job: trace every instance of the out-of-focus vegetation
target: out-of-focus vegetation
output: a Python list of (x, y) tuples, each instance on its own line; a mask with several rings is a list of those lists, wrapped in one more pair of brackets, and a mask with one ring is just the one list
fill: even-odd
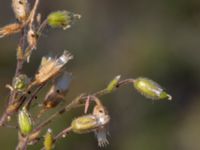
[[(105, 87), (107, 82), (120, 73), (125, 78), (131, 77), (146, 76), (158, 82), (166, 88), (173, 97), (173, 101), (159, 101), (153, 102), (142, 97), (130, 86), (115, 92), (102, 98), (111, 115), (110, 136), (110, 145), (105, 149), (112, 150), (130, 150), (134, 149), (141, 150), (200, 150), (200, 96), (199, 92), (200, 82), (200, 62), (199, 58), (200, 50), (200, 0), (154, 0), (150, 1), (140, 0), (90, 0), (78, 1), (70, 0), (66, 1), (62, 0), (51, 1), (41, 1), (39, 11), (48, 14), (52, 11), (60, 9), (72, 10), (82, 15), (82, 19), (70, 29), (64, 32), (60, 30), (47, 30), (48, 36), (44, 34), (40, 40), (37, 51), (33, 53), (30, 64), (25, 66), (25, 71), (29, 76), (33, 76), (37, 69), (42, 56), (48, 54), (58, 54), (64, 49), (68, 49), (74, 54), (75, 58), (68, 66), (68, 70), (73, 72), (73, 83), (69, 93), (66, 98), (66, 102), (83, 92), (93, 92)], [(4, 88), (5, 84), (10, 83), (14, 73), (15, 65), (15, 54), (18, 36), (17, 35), (0, 39), (0, 86), (1, 92), (0, 96), (1, 112), (3, 111), (5, 101), (9, 91)], [(67, 138), (59, 141), (55, 149), (77, 149), (88, 150), (99, 149), (93, 134), (87, 135), (71, 135)], [(14, 149), (17, 142), (15, 130), (0, 128), (0, 141), (1, 149), (8, 150)], [(0, 0), (0, 26), (3, 26), (13, 21), (14, 15), (11, 9), (10, 1)], [(81, 113), (73, 111), (65, 115), (57, 118), (51, 125), (54, 129), (54, 133), (69, 125), (72, 119)], [(38, 149), (36, 146), (31, 149)]]

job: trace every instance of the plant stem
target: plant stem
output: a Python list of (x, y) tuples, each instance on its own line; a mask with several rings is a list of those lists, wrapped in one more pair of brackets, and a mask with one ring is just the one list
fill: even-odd
[[(57, 117), (59, 115), (69, 111), (74, 108), (83, 103), (85, 102), (83, 101), (87, 99), (88, 95), (81, 94), (81, 95), (76, 98), (75, 99), (71, 101), (72, 102), (66, 105), (66, 106), (55, 113), (53, 114), (43, 122), (37, 126), (34, 130), (34, 132), (40, 130), (50, 123), (51, 123), (53, 119)], [(130, 84), (128, 83), (133, 83), (134, 81), (134, 79), (126, 79), (121, 81), (117, 84), (116, 88), (118, 88), (122, 86), (123, 85)], [(98, 97), (108, 94), (107, 90), (105, 89), (99, 91), (94, 93), (95, 94), (90, 94), (89, 96), (92, 95), (90, 96)]]

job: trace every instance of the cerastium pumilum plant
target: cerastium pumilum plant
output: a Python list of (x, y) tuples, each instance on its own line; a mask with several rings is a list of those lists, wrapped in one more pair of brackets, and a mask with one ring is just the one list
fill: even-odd
[[(147, 98), (155, 100), (167, 99), (172, 100), (171, 96), (164, 91), (159, 84), (147, 78), (141, 77), (134, 79), (133, 78), (121, 80), (121, 76), (116, 76), (104, 89), (91, 94), (81, 94), (74, 99), (68, 104), (67, 104), (61, 109), (56, 107), (64, 100), (70, 86), (72, 75), (66, 71), (65, 66), (68, 62), (73, 59), (73, 55), (68, 51), (64, 49), (63, 53), (56, 57), (42, 57), (39, 69), (33, 77), (29, 77), (23, 73), (23, 64), (30, 61), (32, 53), (34, 53), (37, 48), (37, 43), (45, 28), (55, 28), (68, 29), (76, 20), (81, 18), (81, 15), (64, 10), (50, 13), (44, 20), (41, 20), (41, 14), (37, 13), (37, 9), (39, 4), (39, 0), (35, 0), (32, 7), (28, 0), (12, 0), (12, 7), (17, 21), (0, 28), (0, 37), (3, 37), (18, 33), (20, 34), (20, 37), (16, 52), (17, 63), (14, 77), (11, 84), (6, 85), (10, 92), (6, 108), (0, 119), (0, 125), (8, 128), (12, 127), (9, 122), (11, 118), (17, 115), (18, 119), (17, 125), (13, 127), (18, 130), (18, 145), (16, 146), (16, 150), (26, 150), (29, 145), (35, 144), (43, 140), (43, 148), (41, 149), (49, 150), (53, 149), (58, 139), (65, 137), (69, 133), (84, 134), (93, 132), (97, 138), (98, 144), (101, 147), (105, 146), (109, 143), (107, 138), (108, 128), (111, 118), (108, 111), (103, 104), (100, 99), (103, 95), (111, 93), (122, 86), (129, 84), (132, 84), (135, 89)], [(84, 111), (82, 115), (73, 120), (69, 126), (56, 134), (49, 128), (43, 136), (41, 131), (49, 125), (57, 116), (70, 111), (70, 110), (78, 107), (79, 106), (84, 106)], [(36, 98), (39, 93), (48, 82), (51, 86), (42, 101), (42, 107), (39, 107), (40, 110), (35, 118), (31, 115)], [(49, 110), (58, 108), (58, 109), (55, 113), (38, 122), (37, 119), (38, 118)], [(91, 103), (95, 103), (92, 113), (88, 113), (88, 109)]]

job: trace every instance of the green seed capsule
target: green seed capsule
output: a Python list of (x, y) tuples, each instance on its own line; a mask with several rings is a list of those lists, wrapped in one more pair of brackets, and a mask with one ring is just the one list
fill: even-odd
[(100, 128), (104, 126), (109, 122), (110, 118), (108, 115), (99, 116), (93, 115), (85, 115), (80, 117), (79, 117), (72, 121), (71, 125), (73, 133), (74, 132), (80, 134), (88, 133), (94, 131), (96, 129)]
[(106, 87), (107, 92), (112, 92), (116, 87), (119, 81), (121, 76), (119, 75), (117, 76), (108, 84), (107, 89)]
[(23, 135), (28, 135), (32, 130), (32, 123), (31, 118), (29, 112), (25, 109), (27, 108), (23, 108), (20, 112), (19, 110), (18, 119), (18, 123), (20, 131)]
[(52, 130), (50, 129), (48, 129), (47, 132), (44, 137), (44, 144), (43, 142), (45, 150), (52, 150), (53, 148), (53, 139)]
[(74, 21), (75, 20), (79, 19), (82, 17), (78, 14), (75, 14), (71, 12), (67, 11), (55, 11), (57, 12), (53, 12), (48, 16), (47, 20), (49, 25), (54, 28), (61, 28), (65, 29), (69, 28)]
[(13, 10), (15, 14), (15, 15), (19, 22), (25, 22), (28, 17), (30, 13), (30, 9), (28, 0), (12, 0), (12, 4)]
[(21, 74), (14, 79), (12, 85), (13, 83), (13, 88), (19, 92), (24, 92), (27, 88), (30, 82), (30, 79), (26, 76), (28, 75), (22, 74)]
[(159, 84), (149, 79), (140, 77), (140, 78), (135, 79), (134, 82), (134, 86), (137, 90), (138, 91), (143, 95), (148, 98), (155, 100), (157, 100), (166, 99), (171, 100), (172, 98), (169, 94), (164, 91)]
[(82, 116), (78, 118), (76, 118), (76, 119), (72, 121), (71, 125), (73, 132), (81, 134), (83, 133), (87, 133), (92, 131), (93, 130), (97, 127), (97, 120), (95, 116), (91, 115), (84, 115), (86, 116)]

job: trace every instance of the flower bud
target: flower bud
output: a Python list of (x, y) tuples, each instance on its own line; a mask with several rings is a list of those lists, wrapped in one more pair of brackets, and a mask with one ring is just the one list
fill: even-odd
[(107, 89), (106, 87), (107, 92), (112, 92), (116, 87), (121, 77), (119, 74), (118, 76), (117, 76), (108, 84)]
[(19, 75), (15, 78), (14, 79), (12, 84), (14, 89), (19, 92), (25, 92), (25, 91), (27, 88), (30, 82), (30, 79), (26, 76), (28, 75), (22, 74)]
[(43, 142), (44, 146), (44, 149), (47, 150), (52, 150), (53, 148), (53, 139), (52, 130), (50, 129), (48, 129), (47, 132), (44, 137), (44, 144)]
[(18, 123), (20, 131), (22, 134), (23, 135), (28, 135), (32, 130), (32, 122), (29, 112), (25, 109), (27, 108), (23, 108), (20, 112), (19, 110), (18, 119)]
[(67, 11), (55, 11), (57, 12), (53, 12), (48, 16), (47, 21), (48, 21), (48, 25), (49, 25), (53, 28), (61, 28), (65, 29), (69, 28), (74, 21), (75, 20), (79, 19), (82, 17), (78, 14), (75, 14), (71, 12)]
[(140, 77), (140, 78), (135, 79), (134, 82), (134, 86), (138, 92), (139, 92), (146, 97), (151, 99), (156, 100), (166, 99), (171, 100), (172, 98), (169, 94), (164, 91), (159, 84), (149, 79)]
[(15, 14), (15, 15), (19, 22), (25, 22), (27, 19), (29, 15), (30, 11), (28, 0), (12, 0), (12, 4), (13, 10)]

